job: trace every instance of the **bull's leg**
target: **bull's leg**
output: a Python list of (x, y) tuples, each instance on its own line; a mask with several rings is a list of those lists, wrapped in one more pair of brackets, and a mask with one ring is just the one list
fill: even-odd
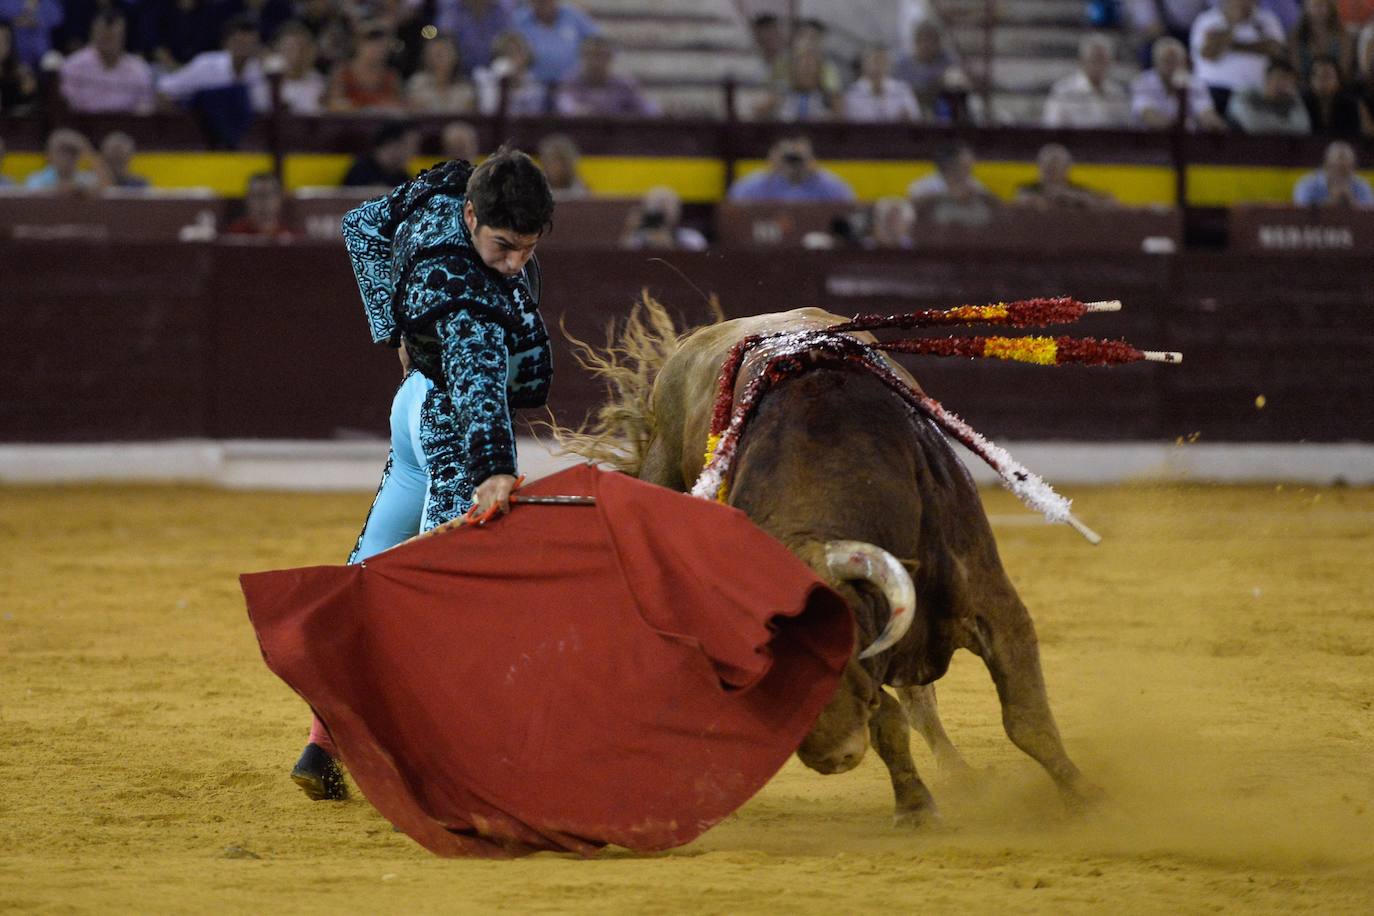
[(939, 813), (933, 797), (918, 775), (910, 748), (910, 732), (900, 704), (889, 693), (879, 689), (880, 704), (869, 723), (872, 742), (889, 772), (896, 800), (894, 822), (899, 826), (918, 826), (939, 821)]
[(970, 780), (974, 777), (974, 772), (948, 737), (939, 718), (934, 684), (894, 688), (910, 724), (921, 736), (932, 752), (941, 771), (961, 779)]
[(1037, 639), (1030, 616), (1008, 581), (998, 599), (987, 606), (988, 616), (973, 617), (967, 626), (970, 636), (968, 647), (983, 659), (995, 684), (1002, 707), (1004, 730), (1015, 745), (1040, 763), (1052, 778), (1067, 803), (1072, 807), (1082, 806), (1100, 794), (1082, 775), (1066, 753), (1049, 705), (1040, 662)]

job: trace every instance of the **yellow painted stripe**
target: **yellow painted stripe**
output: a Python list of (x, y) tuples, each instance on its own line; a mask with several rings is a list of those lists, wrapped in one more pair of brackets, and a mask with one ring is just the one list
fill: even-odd
[[(584, 181), (594, 193), (610, 196), (639, 196), (656, 185), (668, 185), (690, 203), (714, 203), (725, 197), (725, 163), (712, 158), (586, 156), (580, 166)], [(262, 153), (149, 153), (136, 155), (131, 168), (161, 188), (205, 187), (225, 196), (241, 195), (251, 174), (271, 168), (270, 156)], [(1188, 170), (1189, 199), (1194, 205), (1223, 207), (1245, 202), (1281, 202), (1291, 200), (1292, 186), (1308, 169), (1267, 167), (1197, 165)], [(1169, 167), (1148, 165), (1114, 165), (1083, 163), (1074, 167), (1074, 179), (1130, 205), (1172, 204), (1174, 175)], [(884, 196), (903, 196), (910, 183), (935, 171), (931, 161), (846, 160), (821, 163), (851, 184), (860, 200), (870, 202)], [(285, 182), (290, 190), (306, 186), (337, 186), (352, 160), (348, 155), (301, 153), (286, 157)], [(1013, 199), (1019, 186), (1036, 180), (1033, 162), (989, 161), (977, 164), (975, 174), (998, 198)], [(4, 158), (0, 173), (17, 182), (43, 166), (42, 154), (15, 151)], [(763, 160), (741, 160), (736, 174), (742, 176), (766, 166)], [(434, 158), (416, 158), (410, 163), (413, 171), (434, 164)], [(1374, 171), (1365, 171), (1364, 176), (1374, 181)]]

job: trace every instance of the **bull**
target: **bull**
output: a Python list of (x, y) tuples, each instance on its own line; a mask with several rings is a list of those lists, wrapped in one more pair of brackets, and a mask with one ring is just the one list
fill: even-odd
[[(738, 444), (727, 500), (791, 550), (845, 597), (854, 612), (858, 647), (843, 673), (841, 686), (797, 752), (804, 765), (826, 775), (857, 767), (872, 743), (891, 774), (897, 823), (915, 825), (938, 820), (938, 809), (911, 756), (909, 726), (917, 729), (943, 766), (967, 769), (939, 723), (932, 684), (945, 673), (955, 649), (968, 649), (983, 660), (997, 689), (1006, 733), (1014, 744), (1043, 766), (1067, 802), (1075, 807), (1096, 794), (1066, 753), (1048, 703), (1033, 621), (1004, 570), (975, 485), (941, 431), (870, 373), (821, 367), (779, 384), (763, 398)], [(613, 397), (581, 431), (561, 435), (568, 450), (677, 491), (687, 491), (701, 474), (719, 373), (732, 348), (745, 337), (823, 328), (848, 320), (813, 308), (719, 322), (679, 337), (663, 307), (646, 299), (604, 354), (581, 345), (582, 363), (611, 382)], [(763, 366), (764, 359), (756, 349), (740, 368), (736, 398)], [(917, 381), (890, 360), (887, 365), (913, 387)], [(890, 610), (912, 604), (915, 611), (896, 620)]]

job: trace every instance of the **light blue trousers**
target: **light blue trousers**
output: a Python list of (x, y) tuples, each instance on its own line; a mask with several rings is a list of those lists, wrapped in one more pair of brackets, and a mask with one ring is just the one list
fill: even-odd
[(381, 483), (365, 524), (349, 562), (356, 563), (399, 544), (420, 532), (429, 494), (428, 461), (420, 444), (422, 403), (435, 384), (420, 371), (411, 371), (394, 396), (390, 418), (391, 446)]

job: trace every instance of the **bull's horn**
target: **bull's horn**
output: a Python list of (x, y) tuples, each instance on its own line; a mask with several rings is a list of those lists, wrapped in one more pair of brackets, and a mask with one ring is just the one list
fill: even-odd
[(887, 600), (890, 610), (889, 622), (880, 636), (859, 655), (859, 659), (866, 659), (890, 648), (903, 638), (913, 622), (915, 607), (915, 589), (911, 577), (898, 560), (885, 550), (869, 543), (857, 541), (830, 541), (825, 544), (826, 567), (834, 578), (846, 580), (866, 580), (881, 590)]

